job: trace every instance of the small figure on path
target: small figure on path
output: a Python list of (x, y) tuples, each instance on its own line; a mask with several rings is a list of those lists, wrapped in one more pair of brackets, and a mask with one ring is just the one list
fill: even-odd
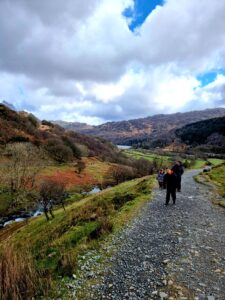
[(170, 200), (170, 196), (172, 197), (173, 203), (174, 204), (176, 204), (176, 195), (177, 181), (177, 177), (175, 173), (172, 169), (168, 169), (167, 172), (164, 177), (164, 184), (166, 184), (167, 191), (166, 196), (166, 201), (165, 205), (168, 205)]
[(181, 192), (181, 176), (183, 175), (184, 171), (184, 169), (181, 161), (176, 161), (176, 163), (172, 168), (173, 172), (176, 174), (177, 178), (177, 187), (176, 187), (178, 192)]
[(160, 169), (157, 175), (156, 179), (158, 180), (159, 188), (161, 188), (161, 189), (165, 188), (164, 181), (164, 179), (165, 173), (163, 169)]

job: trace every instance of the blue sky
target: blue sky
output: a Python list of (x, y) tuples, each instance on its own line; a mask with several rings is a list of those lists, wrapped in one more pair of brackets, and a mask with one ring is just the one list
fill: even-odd
[(129, 25), (130, 30), (134, 31), (138, 26), (141, 26), (150, 13), (155, 9), (157, 5), (163, 5), (164, 0), (135, 0), (134, 3), (134, 7), (132, 8), (128, 8), (123, 12), (124, 16), (125, 16), (132, 19), (131, 23)]
[(201, 74), (198, 75), (197, 78), (201, 83), (201, 84), (203, 87), (206, 86), (212, 82), (214, 82), (218, 75), (225, 75), (225, 69), (220, 69), (218, 70), (212, 70), (212, 71)]
[(182, 112), (190, 110), (225, 106), (225, 1), (217, 0), (198, 1), (194, 0), (84, 0), (80, 1), (68, 0), (50, 0), (46, 1), (30, 0), (0, 0), (0, 41), (4, 41), (0, 46), (0, 101), (5, 100), (21, 110), (26, 109), (41, 119), (74, 121), (96, 124), (112, 121), (133, 119), (160, 113)]

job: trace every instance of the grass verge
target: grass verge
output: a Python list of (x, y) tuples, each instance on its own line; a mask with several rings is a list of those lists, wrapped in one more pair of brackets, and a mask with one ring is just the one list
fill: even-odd
[(219, 194), (220, 197), (219, 198), (214, 200), (213, 202), (218, 205), (225, 208), (225, 164), (220, 164), (216, 166), (210, 170), (212, 171), (206, 173), (202, 173), (199, 175), (195, 177), (195, 180), (200, 183), (206, 184), (212, 186), (215, 190), (215, 192)]

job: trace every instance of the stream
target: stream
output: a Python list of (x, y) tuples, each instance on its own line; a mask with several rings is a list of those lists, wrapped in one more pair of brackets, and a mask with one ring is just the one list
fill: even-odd
[[(5, 217), (0, 217), (0, 229), (2, 229), (11, 224), (25, 221), (27, 219), (39, 216), (43, 214), (43, 209), (39, 207), (35, 210), (30, 212), (20, 212), (20, 213)], [(98, 186), (94, 186), (91, 190), (87, 192), (83, 192), (82, 195), (90, 195), (95, 194), (101, 191), (101, 190)]]

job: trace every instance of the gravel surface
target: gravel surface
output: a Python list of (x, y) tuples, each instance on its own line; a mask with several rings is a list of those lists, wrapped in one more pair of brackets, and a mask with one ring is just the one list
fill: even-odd
[(165, 206), (165, 191), (155, 190), (152, 202), (148, 203), (141, 211), (139, 215), (113, 240), (113, 247), (117, 247), (116, 253), (110, 258), (111, 262), (110, 266), (103, 270), (98, 271), (99, 276), (88, 269), (89, 274), (96, 279), (97, 284), (93, 284), (88, 292), (90, 299), (129, 299), (134, 300), (141, 299), (145, 300), (156, 299), (174, 299), (225, 300), (225, 210), (212, 204), (210, 200), (213, 194), (208, 187), (194, 182), (193, 177), (199, 171), (190, 171), (183, 174), (182, 185), (182, 192), (177, 194), (177, 204), (173, 205), (171, 200), (170, 206)]

